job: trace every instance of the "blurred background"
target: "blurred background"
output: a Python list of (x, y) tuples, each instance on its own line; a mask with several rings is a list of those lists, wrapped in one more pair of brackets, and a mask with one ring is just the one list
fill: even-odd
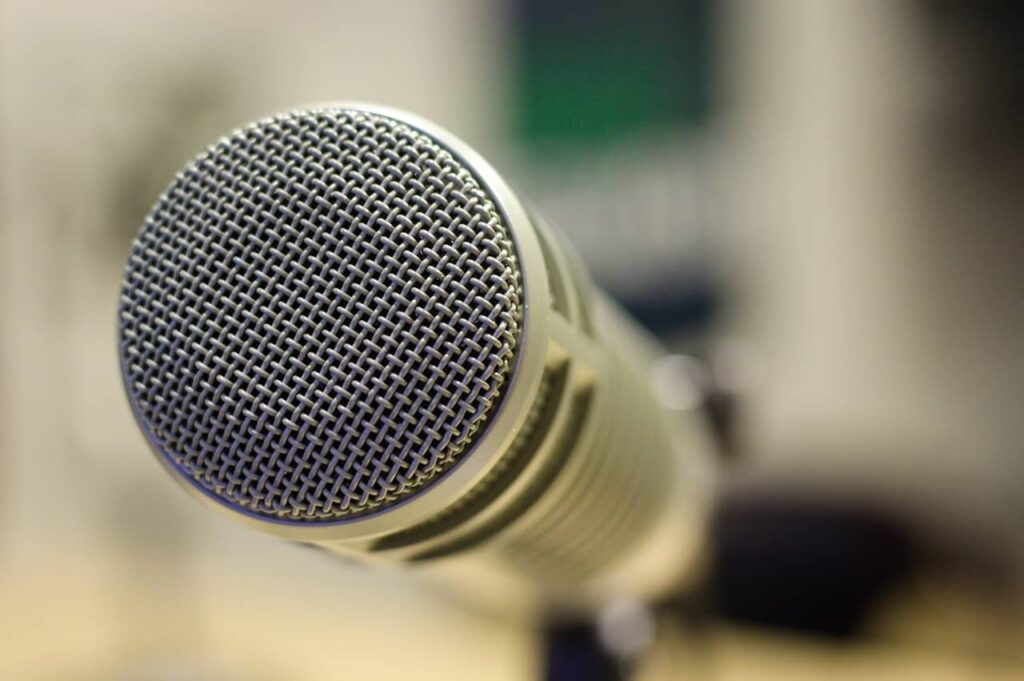
[(774, 679), (1011, 679), (1024, 674), (1024, 94), (1024, 11), (1013, 2), (611, 0), (257, 1), (0, 0), (0, 611), (0, 677), (7, 679), (206, 679), (227, 680), (539, 678), (545, 644), (531, 625), (457, 603), (413, 571), (351, 565), (235, 526), (195, 504), (156, 465), (129, 413), (116, 366), (115, 313), (121, 268), (143, 216), (175, 172), (209, 142), (254, 118), (310, 103), (357, 99), (409, 109), (455, 132), (493, 162), (576, 246), (598, 282), (677, 352), (699, 359), (708, 411), (721, 427), (723, 482), (709, 542), (707, 579), (638, 664), (639, 678)]

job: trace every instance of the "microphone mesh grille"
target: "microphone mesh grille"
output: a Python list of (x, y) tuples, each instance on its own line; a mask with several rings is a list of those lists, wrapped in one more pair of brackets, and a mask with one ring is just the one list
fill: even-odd
[(291, 113), (262, 121), (221, 140), (188, 166), (173, 182), (146, 219), (131, 252), (124, 277), (119, 315), (121, 368), (132, 407), (155, 451), (196, 485), (225, 502), (257, 515), (303, 522), (332, 521), (354, 517), (395, 504), (435, 481), (460, 460), (498, 403), (511, 374), (523, 315), (521, 277), (510, 233), (490, 196), (464, 164), (426, 133), (382, 115), (349, 109), (321, 109)]

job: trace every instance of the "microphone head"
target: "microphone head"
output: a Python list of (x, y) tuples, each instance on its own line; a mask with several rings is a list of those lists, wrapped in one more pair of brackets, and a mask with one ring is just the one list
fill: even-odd
[(459, 465), (492, 420), (514, 375), (524, 322), (523, 278), (512, 233), (497, 201), (469, 164), (426, 130), (381, 113), (353, 108), (325, 108), (295, 112), (260, 121), (221, 140), (190, 164), (171, 184), (145, 221), (130, 254), (120, 299), (119, 344), (122, 374), (132, 408), (150, 444), (165, 464), (199, 491), (238, 512), (272, 521), (304, 524), (335, 523), (386, 510), (419, 494)]

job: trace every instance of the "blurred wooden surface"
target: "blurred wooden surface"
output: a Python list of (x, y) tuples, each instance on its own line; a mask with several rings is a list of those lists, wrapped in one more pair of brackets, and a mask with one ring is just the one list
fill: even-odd
[[(538, 647), (528, 624), (458, 608), (406, 576), (356, 568), (287, 546), (270, 552), (258, 570), (240, 573), (240, 561), (229, 558), (208, 569), (187, 576), (168, 574), (157, 564), (134, 574), (111, 561), (87, 556), (55, 556), (48, 569), (0, 574), (0, 598), (5, 616), (0, 619), (0, 678), (24, 680), (83, 680), (308, 681), (329, 679), (422, 680), (486, 679), (523, 681), (535, 678)], [(1024, 678), (1024, 657), (1013, 657), (1012, 638), (986, 651), (984, 641), (972, 640), (971, 633), (997, 638), (1011, 635), (1010, 630), (989, 630), (965, 602), (952, 596), (925, 603), (912, 599), (894, 605), (875, 627), (879, 632), (858, 643), (838, 643), (785, 634), (716, 625), (698, 640), (663, 630), (661, 642), (639, 668), (638, 681), (669, 679), (760, 680), (871, 679), (875, 681), (997, 681)]]

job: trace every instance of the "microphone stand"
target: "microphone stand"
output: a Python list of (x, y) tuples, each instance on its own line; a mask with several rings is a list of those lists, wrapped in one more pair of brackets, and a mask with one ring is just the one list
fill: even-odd
[(542, 680), (547, 681), (629, 681), (647, 655), (659, 650), (671, 653), (672, 646), (682, 640), (692, 645), (691, 653), (683, 658), (689, 678), (710, 677), (706, 645), (701, 645), (707, 631), (711, 612), (710, 583), (706, 580), (688, 593), (672, 596), (650, 604), (627, 602), (612, 603), (594, 619), (550, 619), (542, 628)]

